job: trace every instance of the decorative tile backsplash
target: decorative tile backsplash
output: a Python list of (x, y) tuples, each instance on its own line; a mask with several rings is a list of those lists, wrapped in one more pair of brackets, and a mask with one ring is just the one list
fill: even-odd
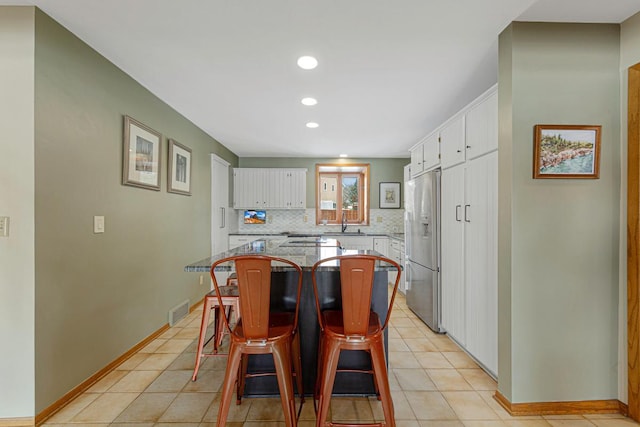
[[(315, 225), (315, 209), (307, 209), (305, 210), (267, 210), (266, 213), (267, 220), (266, 224), (245, 224), (241, 210), (237, 210), (237, 230), (230, 230), (230, 232), (249, 233), (278, 233), (285, 232), (304, 233), (339, 232), (341, 225)], [(394, 233), (403, 232), (403, 225), (404, 209), (370, 209), (370, 226), (351, 224), (348, 225), (347, 231), (356, 231), (359, 229), (364, 233)]]

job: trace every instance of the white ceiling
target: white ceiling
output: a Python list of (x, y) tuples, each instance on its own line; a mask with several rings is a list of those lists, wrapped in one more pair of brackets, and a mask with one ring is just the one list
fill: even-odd
[[(408, 149), (445, 119), (497, 82), (497, 36), (512, 20), (619, 23), (640, 10), (640, 0), (221, 0), (0, 0), (0, 5), (36, 5), (218, 141), (241, 157), (335, 157), (341, 152), (353, 157), (408, 157)], [(314, 71), (299, 70), (295, 62), (300, 55), (314, 55), (320, 62)], [(307, 95), (318, 98), (318, 106), (304, 107), (299, 100)], [(304, 127), (307, 121), (319, 122), (317, 130)]]

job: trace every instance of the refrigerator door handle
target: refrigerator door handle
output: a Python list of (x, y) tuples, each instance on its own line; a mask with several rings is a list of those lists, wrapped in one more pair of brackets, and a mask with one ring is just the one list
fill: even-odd
[(411, 288), (412, 279), (411, 278), (411, 271), (412, 271), (410, 262), (407, 262), (405, 268), (406, 272), (405, 277), (405, 282), (406, 280), (405, 287), (406, 287), (405, 292), (409, 291)]
[(461, 218), (459, 216), (459, 211), (461, 207), (461, 205), (456, 205), (455, 210), (455, 218), (457, 222), (461, 222)]
[(466, 222), (470, 222), (470, 221), (468, 217), (468, 208), (470, 208), (470, 205), (465, 205), (464, 212), (465, 223)]

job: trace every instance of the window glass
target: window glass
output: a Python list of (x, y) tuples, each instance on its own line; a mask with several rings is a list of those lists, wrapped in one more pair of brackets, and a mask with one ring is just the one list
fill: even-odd
[(348, 224), (369, 224), (368, 197), (369, 164), (317, 164), (316, 169), (316, 224), (341, 224), (344, 220)]

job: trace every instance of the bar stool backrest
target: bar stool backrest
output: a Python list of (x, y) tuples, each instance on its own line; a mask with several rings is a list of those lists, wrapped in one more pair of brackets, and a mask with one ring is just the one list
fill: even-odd
[[(299, 313), (299, 305), (301, 293), (303, 273), (301, 267), (292, 261), (282, 258), (264, 255), (237, 255), (218, 260), (211, 265), (211, 276), (221, 305), (220, 289), (215, 274), (216, 267), (222, 264), (233, 263), (236, 269), (240, 309), (242, 315), (243, 335), (246, 340), (262, 340), (267, 338), (269, 334), (269, 325), (270, 309), (272, 263), (277, 262), (291, 268), (297, 272), (296, 296), (290, 295), (289, 300), (295, 301), (294, 329), (297, 328)], [(222, 318), (229, 332), (234, 333), (229, 324), (226, 313), (222, 311)]]
[(271, 286), (271, 260), (266, 258), (238, 258), (235, 262), (238, 279), (238, 285), (240, 297), (240, 309), (243, 316), (243, 330), (245, 338), (250, 339), (265, 339), (268, 335)]
[(373, 276), (376, 258), (365, 258), (357, 257), (349, 258), (345, 257), (340, 260), (340, 271), (341, 285), (342, 307), (344, 330), (345, 335), (350, 336), (362, 336), (366, 335), (368, 329), (373, 283)]
[(368, 331), (376, 263), (387, 264), (398, 272), (391, 293), (386, 317), (382, 325), (383, 331), (387, 327), (400, 280), (402, 270), (399, 264), (393, 260), (382, 256), (365, 254), (357, 255), (343, 255), (326, 258), (319, 261), (312, 267), (312, 280), (319, 323), (321, 330), (324, 329), (324, 322), (322, 317), (316, 272), (323, 264), (333, 264), (337, 261), (340, 271), (343, 325), (345, 336), (366, 336)]

